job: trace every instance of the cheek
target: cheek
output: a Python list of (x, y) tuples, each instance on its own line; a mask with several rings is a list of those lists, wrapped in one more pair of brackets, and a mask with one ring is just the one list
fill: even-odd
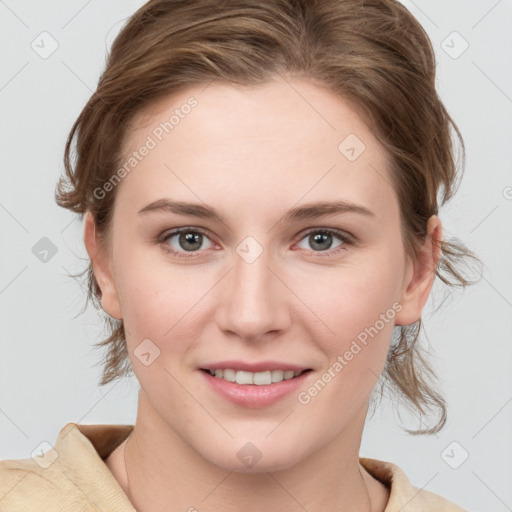
[(397, 282), (397, 277), (400, 271), (400, 264), (396, 262), (396, 255), (370, 255), (349, 266), (338, 269), (321, 280), (322, 282), (315, 281), (315, 286), (310, 288), (309, 298), (316, 308), (320, 317), (324, 318), (335, 334), (332, 338), (339, 337), (345, 338), (355, 336), (366, 328), (371, 326), (379, 319), (381, 314), (385, 314), (400, 297), (400, 288)]
[(397, 278), (401, 271), (402, 260), (395, 250), (381, 250), (366, 255), (349, 266), (339, 268), (315, 282), (315, 287), (303, 288), (302, 293), (308, 297), (308, 304), (319, 320), (312, 323), (311, 338), (315, 340), (321, 350), (327, 357), (326, 365), (329, 369), (337, 360), (342, 365), (332, 369), (337, 375), (343, 374), (344, 385), (354, 389), (364, 381), (370, 388), (375, 383), (383, 368), (393, 333), (395, 319), (402, 307), (398, 301), (400, 297), (400, 288)]
[(347, 421), (366, 403), (382, 372), (385, 364), (394, 327), (395, 317), (402, 307), (396, 300), (396, 285), (390, 274), (377, 271), (367, 271), (365, 275), (358, 278), (355, 268), (343, 278), (339, 278), (337, 285), (323, 299), (317, 298), (315, 311), (322, 322), (315, 322), (310, 335), (326, 358), (324, 364), (319, 372), (317, 380), (308, 388), (302, 389), (298, 398), (300, 403), (318, 411), (318, 415), (327, 424), (332, 426), (333, 436), (343, 421)]
[(172, 336), (173, 332), (183, 328), (187, 322), (187, 314), (205, 292), (201, 290), (201, 282), (198, 278), (191, 283), (190, 272), (186, 273), (177, 266), (166, 263), (164, 253), (154, 249), (142, 248), (132, 248), (130, 252), (120, 250), (116, 264), (116, 285), (123, 315), (123, 320), (132, 350), (135, 344), (146, 338), (152, 339), (158, 346), (163, 338), (167, 339)]
[[(215, 310), (215, 284), (220, 276), (211, 270), (187, 265), (169, 264), (163, 252), (142, 250), (133, 252), (118, 263), (120, 284), (118, 291), (121, 301), (127, 344), (133, 369), (139, 381), (148, 389), (162, 388), (167, 390), (175, 388), (178, 397), (180, 389), (168, 372), (186, 374), (195, 362), (194, 356), (202, 339), (201, 334), (213, 321)], [(146, 367), (144, 357), (147, 352), (154, 360)]]

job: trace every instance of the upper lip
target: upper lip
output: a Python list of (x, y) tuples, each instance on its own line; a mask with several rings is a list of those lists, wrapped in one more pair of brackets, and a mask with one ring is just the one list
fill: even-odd
[(221, 362), (212, 363), (201, 367), (201, 369), (210, 370), (223, 369), (232, 369), (238, 371), (245, 371), (254, 373), (275, 370), (293, 371), (296, 372), (310, 369), (309, 367), (274, 361), (251, 362), (237, 361), (219, 361)]

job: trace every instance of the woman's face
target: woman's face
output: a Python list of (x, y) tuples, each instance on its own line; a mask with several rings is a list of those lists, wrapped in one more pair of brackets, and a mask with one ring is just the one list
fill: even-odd
[[(131, 364), (141, 387), (140, 399), (162, 431), (173, 432), (204, 459), (233, 471), (250, 471), (247, 455), (257, 461), (256, 470), (286, 468), (345, 438), (360, 435), (370, 395), (384, 366), (394, 325), (417, 321), (432, 284), (404, 254), (397, 197), (392, 187), (386, 152), (348, 103), (304, 80), (278, 80), (262, 86), (243, 88), (217, 83), (187, 90), (161, 101), (145, 111), (125, 142), (126, 167), (116, 187), (110, 253), (96, 253), (86, 227), (86, 242), (103, 295), (101, 304), (107, 313), (124, 321)], [(254, 369), (259, 383), (286, 376), (280, 370), (292, 368), (309, 370), (296, 380), (248, 387), (209, 375), (204, 369)], [(234, 378), (254, 378), (243, 371)]]

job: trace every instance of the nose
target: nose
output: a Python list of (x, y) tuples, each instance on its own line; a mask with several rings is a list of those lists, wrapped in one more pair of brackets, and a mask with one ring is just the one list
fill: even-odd
[(268, 254), (265, 250), (253, 260), (241, 251), (233, 254), (233, 267), (221, 284), (218, 295), (218, 306), (216, 310), (216, 318), (218, 327), (225, 333), (249, 341), (257, 341), (276, 333), (286, 331), (289, 327), (291, 322), (290, 299), (293, 295), (287, 287)]

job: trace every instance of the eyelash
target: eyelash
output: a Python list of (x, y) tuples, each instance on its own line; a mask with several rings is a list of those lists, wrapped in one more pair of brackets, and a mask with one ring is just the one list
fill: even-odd
[[(339, 252), (345, 250), (345, 245), (352, 245), (355, 243), (355, 239), (350, 235), (336, 229), (325, 227), (327, 228), (313, 228), (306, 232), (299, 240), (299, 242), (312, 234), (317, 234), (317, 233), (333, 235), (340, 239), (343, 243), (334, 249), (323, 251), (316, 251), (310, 250), (309, 254), (321, 255), (321, 257), (332, 257), (337, 256)], [(187, 227), (182, 227), (169, 232), (165, 232), (157, 238), (162, 245), (163, 249), (168, 253), (179, 258), (188, 259), (196, 257), (199, 251), (191, 251), (188, 256), (183, 252), (175, 250), (165, 243), (171, 238), (182, 233), (199, 233), (209, 238), (207, 232), (201, 228)]]

